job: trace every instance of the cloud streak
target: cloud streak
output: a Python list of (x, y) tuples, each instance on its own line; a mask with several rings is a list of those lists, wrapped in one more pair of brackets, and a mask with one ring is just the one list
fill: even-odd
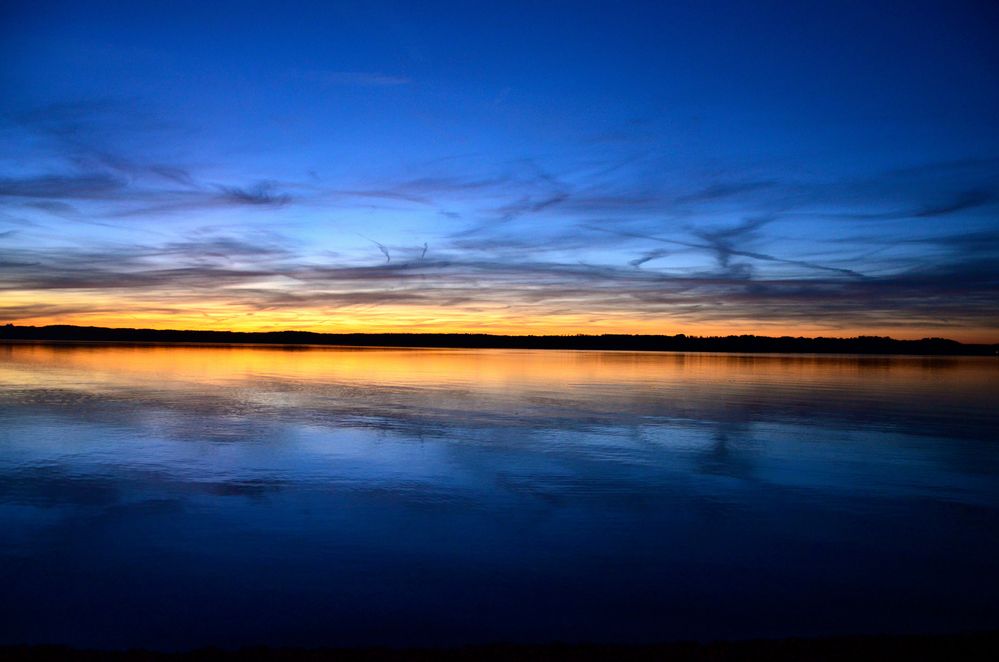
[[(47, 172), (4, 172), (0, 179), (0, 222), (18, 229), (0, 231), (1, 314), (12, 320), (61, 319), (117, 311), (151, 315), (199, 314), (218, 324), (247, 316), (315, 327), (318, 320), (347, 315), (397, 328), (470, 328), (568, 324), (567, 331), (584, 331), (588, 324), (641, 323), (643, 329), (743, 325), (748, 320), (788, 326), (934, 328), (997, 328), (999, 233), (993, 220), (974, 220), (996, 206), (995, 188), (988, 183), (999, 161), (987, 159), (887, 171), (878, 176), (828, 181), (796, 175), (732, 170), (676, 174), (657, 158), (610, 152), (559, 162), (538, 156), (496, 163), (473, 156), (440, 160), (364, 176), (302, 172), (301, 178), (244, 172), (227, 175), (122, 147), (121, 135), (160, 135), (167, 129), (153, 117), (124, 113), (112, 103), (52, 106), (16, 117), (17, 130), (51, 140)], [(59, 232), (79, 222), (103, 231), (102, 238), (60, 238)], [(155, 227), (157, 241), (114, 239), (116, 230)], [(343, 76), (339, 84), (398, 85), (358, 76)], [(929, 231), (938, 218), (961, 221), (949, 232)], [(894, 229), (901, 222), (926, 228), (922, 234)], [(287, 226), (287, 234), (266, 233)]]
[(312, 70), (298, 73), (297, 77), (309, 82), (325, 86), (391, 87), (405, 86), (411, 84), (412, 80), (406, 76), (364, 71), (344, 71)]
[[(351, 309), (381, 305), (394, 308), (503, 307), (516, 317), (587, 313), (598, 317), (623, 315), (651, 319), (661, 316), (687, 323), (726, 323), (748, 318), (769, 322), (821, 324), (833, 328), (877, 321), (901, 328), (993, 324), (999, 321), (999, 272), (993, 259), (953, 260), (880, 277), (857, 278), (850, 276), (763, 278), (731, 269), (712, 272), (667, 273), (641, 270), (631, 265), (617, 267), (555, 261), (472, 259), (450, 252), (440, 258), (361, 265), (299, 264), (293, 253), (281, 246), (217, 237), (198, 242), (100, 251), (52, 251), (3, 249), (0, 259), (5, 276), (0, 291), (46, 293), (105, 293), (104, 301), (138, 296), (147, 306), (170, 310), (196, 300), (203, 308), (234, 307), (242, 313)], [(19, 303), (0, 306), (0, 313), (13, 320), (87, 312), (93, 303), (86, 296), (78, 308), (47, 303)], [(168, 256), (169, 267), (155, 266)]]

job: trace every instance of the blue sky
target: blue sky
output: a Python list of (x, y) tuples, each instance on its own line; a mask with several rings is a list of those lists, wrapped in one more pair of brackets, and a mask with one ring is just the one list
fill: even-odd
[(999, 12), (993, 3), (415, 3), (107, 3), (5, 2), (0, 19), (0, 317), (21, 323), (85, 323), (159, 327), (598, 332), (940, 335), (973, 340), (999, 340), (999, 49), (995, 35)]

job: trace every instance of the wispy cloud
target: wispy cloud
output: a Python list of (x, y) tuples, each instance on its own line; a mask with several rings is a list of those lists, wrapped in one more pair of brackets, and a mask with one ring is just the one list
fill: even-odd
[(320, 70), (310, 70), (295, 73), (296, 77), (316, 84), (328, 86), (392, 87), (408, 85), (413, 81), (406, 76), (366, 71), (342, 71)]
[[(0, 176), (0, 219), (19, 228), (0, 234), (0, 289), (9, 296), (0, 313), (10, 319), (82, 315), (105, 307), (134, 310), (199, 310), (223, 320), (233, 309), (255, 315), (317, 310), (321, 316), (346, 308), (375, 316), (380, 306), (426, 320), (461, 311), (468, 319), (485, 309), (508, 320), (528, 321), (547, 318), (670, 320), (677, 325), (720, 324), (759, 319), (762, 323), (942, 327), (999, 325), (999, 230), (984, 217), (997, 202), (994, 180), (999, 160), (982, 159), (888, 171), (879, 175), (829, 180), (788, 172), (731, 169), (679, 172), (655, 157), (605, 153), (561, 160), (535, 156), (496, 163), (470, 155), (361, 175), (302, 173), (302, 180), (262, 173), (231, 175), (135, 148), (122, 134), (147, 136), (163, 129), (155, 119), (104, 102), (50, 107), (16, 117), (17, 129), (48, 140), (47, 170)], [(100, 225), (103, 239), (63, 241), (49, 228), (69, 221)], [(144, 222), (157, 227), (156, 241), (110, 241), (114, 229)], [(308, 219), (303, 236), (271, 237), (246, 229), (254, 217), (266, 228)], [(366, 85), (405, 84), (341, 72), (327, 83)], [(936, 218), (965, 222), (930, 232)], [(240, 211), (240, 229), (220, 223)], [(903, 235), (891, 228), (902, 221), (911, 226)], [(186, 223), (175, 232), (169, 223), (175, 219)]]
[(127, 182), (121, 178), (105, 174), (52, 175), (20, 178), (0, 178), (0, 197), (40, 198), (48, 200), (71, 199), (109, 199), (114, 197), (127, 187)]
[[(526, 259), (477, 259), (444, 250), (437, 259), (429, 259), (415, 246), (408, 260), (388, 261), (389, 247), (374, 241), (387, 259), (380, 264), (307, 264), (284, 245), (210, 236), (204, 240), (144, 247), (77, 250), (2, 249), (0, 256), (6, 276), (2, 288), (7, 291), (73, 291), (134, 292), (147, 301), (170, 301), (172, 306), (195, 300), (202, 306), (216, 304), (257, 312), (382, 305), (436, 307), (500, 305), (520, 315), (550, 315), (565, 310), (650, 317), (665, 315), (692, 323), (723, 323), (746, 318), (841, 327), (877, 320), (890, 326), (950, 326), (998, 322), (999, 274), (995, 260), (981, 256), (971, 261), (954, 258), (926, 267), (916, 267), (885, 276), (765, 277), (740, 271), (734, 262), (725, 271), (643, 271), (631, 265), (612, 266)], [(2, 307), (2, 315), (16, 319), (50, 314), (53, 305), (17, 303)]]
[(223, 194), (223, 200), (238, 204), (253, 205), (278, 206), (288, 204), (292, 199), (289, 194), (275, 192), (275, 183), (268, 181), (262, 181), (250, 188), (244, 188), (229, 186), (218, 186)]
[(956, 192), (950, 195), (945, 200), (924, 203), (917, 207), (892, 211), (871, 213), (853, 212), (840, 215), (847, 218), (870, 220), (901, 219), (912, 218), (933, 218), (950, 215), (965, 211), (977, 209), (999, 201), (999, 195), (996, 190), (976, 189)]

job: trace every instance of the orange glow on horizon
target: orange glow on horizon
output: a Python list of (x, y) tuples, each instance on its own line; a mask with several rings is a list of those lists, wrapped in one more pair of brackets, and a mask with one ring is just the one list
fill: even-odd
[(483, 333), (513, 335), (629, 334), (715, 336), (744, 335), (814, 337), (888, 336), (899, 339), (919, 339), (929, 337), (942, 337), (969, 343), (999, 343), (999, 333), (993, 328), (962, 328), (911, 324), (885, 324), (869, 327), (845, 323), (838, 325), (807, 324), (775, 321), (734, 320), (730, 322), (701, 322), (689, 319), (645, 318), (619, 313), (526, 316), (506, 311), (494, 311), (381, 306), (348, 311), (330, 312), (310, 310), (256, 312), (252, 313), (217, 310), (213, 313), (127, 312), (102, 311), (83, 314), (42, 316), (9, 320), (16, 324), (40, 326), (62, 324), (85, 326), (162, 329), (261, 332), (290, 330), (324, 333)]
[(902, 320), (865, 326), (847, 319), (803, 323), (791, 320), (757, 320), (733, 317), (729, 319), (699, 319), (688, 313), (667, 314), (614, 310), (586, 310), (586, 302), (578, 302), (579, 313), (552, 312), (547, 306), (508, 302), (486, 301), (448, 307), (434, 305), (394, 304), (258, 309), (243, 302), (176, 294), (153, 298), (135, 296), (101, 297), (89, 292), (5, 292), (0, 299), (0, 311), (23, 309), (43, 300), (49, 309), (87, 311), (1, 318), (0, 322), (40, 326), (58, 324), (107, 327), (258, 332), (291, 330), (330, 333), (485, 333), (515, 335), (633, 334), (714, 336), (745, 335), (812, 337), (888, 336), (899, 339), (942, 337), (969, 343), (999, 343), (999, 331), (994, 327), (945, 326), (934, 320)]

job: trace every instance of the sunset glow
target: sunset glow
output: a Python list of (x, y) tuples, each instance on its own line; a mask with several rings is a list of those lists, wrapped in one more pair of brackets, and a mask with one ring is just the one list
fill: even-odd
[(999, 1), (979, 0), (0, 0), (0, 660), (434, 660), (911, 660), (999, 659)]
[(555, 8), (350, 6), (303, 5), (301, 11), (275, 14), (264, 5), (243, 2), (235, 13), (203, 3), (133, 12), (123, 3), (97, 13), (72, 3), (54, 3), (49, 13), (11, 6), (2, 16), (0, 152), (0, 323), (250, 330), (489, 332), (511, 334), (639, 333), (643, 334), (944, 337), (973, 342), (999, 342), (999, 137), (993, 125), (999, 109), (996, 39), (976, 11), (912, 10), (887, 19), (862, 7), (710, 7), (653, 4), (616, 14), (600, 3), (575, 6), (569, 18)]

